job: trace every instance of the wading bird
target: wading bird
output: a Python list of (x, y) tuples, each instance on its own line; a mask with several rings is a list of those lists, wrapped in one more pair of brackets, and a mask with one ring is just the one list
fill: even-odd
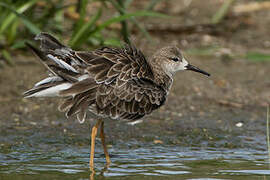
[(56, 38), (47, 33), (41, 33), (34, 38), (41, 42), (40, 48), (35, 47), (29, 43), (26, 43), (40, 59), (42, 64), (48, 69), (49, 73), (48, 77), (35, 84), (33, 88), (24, 93), (25, 97), (62, 97), (63, 101), (59, 106), (59, 110), (65, 112), (67, 117), (76, 115), (80, 123), (84, 122), (86, 118), (86, 114), (88, 110), (96, 115), (98, 120), (92, 129), (91, 138), (90, 169), (94, 169), (94, 158), (95, 138), (99, 129), (107, 164), (110, 164), (110, 158), (105, 144), (104, 125), (104, 119), (108, 118), (124, 120), (131, 122), (135, 121), (150, 113), (164, 104), (173, 81), (173, 75), (180, 70), (189, 70), (201, 73), (210, 76), (207, 72), (189, 64), (182, 55), (179, 49), (175, 46), (168, 46), (159, 50), (150, 58), (146, 59), (144, 55), (132, 45), (126, 45), (122, 48), (117, 48), (103, 47), (90, 52), (84, 51), (75, 51), (66, 46), (62, 45)]

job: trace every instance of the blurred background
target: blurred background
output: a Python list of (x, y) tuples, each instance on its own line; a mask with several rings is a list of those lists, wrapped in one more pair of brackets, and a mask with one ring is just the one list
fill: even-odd
[(264, 0), (148, 0), (0, 0), (0, 6), (0, 179), (60, 179), (64, 177), (72, 179), (88, 179), (89, 173), (88, 169), (90, 130), (93, 121), (91, 117), (83, 124), (79, 124), (75, 118), (66, 119), (65, 115), (57, 111), (58, 99), (22, 99), (22, 93), (32, 87), (34, 83), (46, 77), (46, 70), (25, 46), (24, 42), (33, 42), (34, 35), (42, 31), (51, 33), (64, 43), (76, 50), (90, 50), (103, 46), (120, 46), (125, 42), (131, 42), (149, 58), (156, 49), (175, 43), (180, 47), (188, 61), (211, 74), (210, 79), (193, 72), (177, 73), (168, 99), (165, 106), (144, 118), (144, 122), (134, 126), (114, 121), (105, 122), (105, 130), (113, 163), (105, 172), (103, 165), (105, 161), (99, 140), (97, 146), (97, 172), (96, 179), (204, 179), (270, 179), (269, 158), (269, 137), (267, 111), (270, 101), (270, 1)]

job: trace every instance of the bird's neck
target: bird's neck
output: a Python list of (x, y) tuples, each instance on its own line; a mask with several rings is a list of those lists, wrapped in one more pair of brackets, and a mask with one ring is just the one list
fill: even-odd
[(173, 80), (172, 76), (168, 75), (162, 68), (159, 64), (154, 63), (152, 64), (151, 65), (152, 71), (154, 76), (154, 80), (156, 84), (157, 84), (163, 88), (168, 92), (170, 90)]
[(173, 80), (171, 77), (164, 73), (165, 74), (155, 74), (154, 72), (155, 82), (165, 89), (167, 92), (170, 90)]

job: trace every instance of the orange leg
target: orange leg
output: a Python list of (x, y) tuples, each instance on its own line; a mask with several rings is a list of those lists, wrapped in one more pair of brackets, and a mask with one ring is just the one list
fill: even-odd
[(101, 124), (100, 137), (101, 138), (104, 151), (104, 152), (106, 159), (106, 165), (109, 166), (111, 162), (107, 148), (105, 141), (104, 127), (104, 123), (102, 120)]
[(95, 172), (93, 169), (90, 175), (90, 179), (89, 177), (90, 180), (94, 180)]
[(93, 126), (91, 134), (91, 148), (90, 159), (89, 166), (90, 164), (90, 169), (93, 173), (94, 171), (94, 161), (95, 145), (95, 140), (97, 133), (99, 127), (102, 122), (102, 120), (98, 120), (98, 122)]

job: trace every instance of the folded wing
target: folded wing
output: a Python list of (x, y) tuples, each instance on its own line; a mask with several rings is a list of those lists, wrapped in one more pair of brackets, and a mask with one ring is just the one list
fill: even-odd
[(40, 58), (42, 63), (47, 67), (50, 73), (47, 78), (39, 82), (31, 89), (24, 94), (28, 97), (60, 96), (65, 98), (64, 102), (59, 107), (59, 111), (65, 111), (67, 116), (77, 115), (78, 121), (83, 122), (86, 117), (86, 113), (88, 109), (99, 116), (119, 119), (136, 120), (151, 112), (163, 104), (165, 100), (165, 91), (159, 86), (154, 83), (154, 78), (151, 69), (142, 53), (132, 46), (127, 45), (123, 48), (112, 48), (104, 47), (91, 52), (74, 51), (63, 45), (53, 37), (46, 33), (41, 33), (35, 38), (41, 41), (40, 50), (29, 44), (28, 45)]

